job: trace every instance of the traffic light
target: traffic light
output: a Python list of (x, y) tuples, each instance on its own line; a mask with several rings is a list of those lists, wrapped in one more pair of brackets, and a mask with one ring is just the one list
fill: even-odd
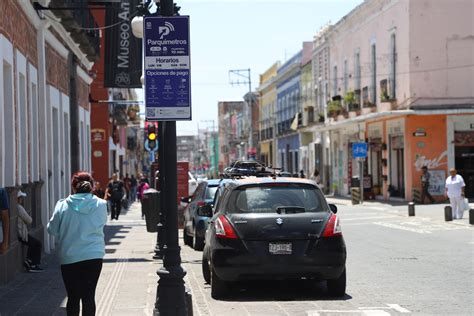
[(149, 124), (147, 128), (148, 128), (148, 135), (147, 133), (148, 141), (148, 146), (152, 151), (157, 145), (157, 141), (156, 126), (153, 124)]

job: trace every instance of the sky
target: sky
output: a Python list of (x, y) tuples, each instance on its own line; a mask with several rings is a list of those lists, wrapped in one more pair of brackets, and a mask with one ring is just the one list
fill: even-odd
[(212, 128), (213, 121), (217, 129), (217, 105), (219, 101), (243, 100), (244, 94), (248, 92), (248, 85), (230, 85), (229, 70), (240, 69), (251, 69), (252, 90), (258, 88), (259, 76), (277, 61), (284, 63), (301, 49), (303, 41), (311, 41), (319, 29), (330, 21), (335, 23), (363, 1), (359, 0), (174, 0), (181, 8), (180, 15), (190, 15), (192, 119), (192, 121), (177, 122), (177, 135), (196, 135), (199, 128)]

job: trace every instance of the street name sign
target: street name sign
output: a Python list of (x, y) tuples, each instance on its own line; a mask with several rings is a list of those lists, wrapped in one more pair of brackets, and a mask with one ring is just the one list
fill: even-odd
[(169, 17), (153, 16), (144, 18), (144, 50), (145, 54), (144, 67), (146, 114), (146, 121), (164, 121), (191, 120), (190, 59), (189, 16), (177, 16)]
[(354, 159), (357, 158), (367, 158), (367, 143), (363, 142), (352, 143), (352, 154)]

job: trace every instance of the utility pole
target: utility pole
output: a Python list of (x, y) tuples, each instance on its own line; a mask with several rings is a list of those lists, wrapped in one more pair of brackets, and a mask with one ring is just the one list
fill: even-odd
[[(252, 112), (252, 103), (253, 95), (252, 97), (251, 78), (251, 68), (248, 69), (238, 69), (229, 71), (230, 83), (232, 85), (244, 85), (248, 84), (249, 90), (249, 100), (247, 108), (248, 110), (247, 116), (249, 120), (250, 128), (250, 134), (248, 144), (249, 142), (249, 149), (254, 147), (253, 137)], [(237, 77), (237, 79), (232, 80), (232, 75)]]

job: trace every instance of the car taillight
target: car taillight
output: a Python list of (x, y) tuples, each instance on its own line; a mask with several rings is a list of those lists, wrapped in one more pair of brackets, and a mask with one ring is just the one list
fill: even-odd
[(220, 215), (222, 216), (218, 217), (214, 224), (215, 225), (216, 237), (220, 238), (233, 239), (237, 239), (237, 236), (233, 228), (226, 217), (224, 215)]
[(199, 201), (198, 203), (197, 201), (197, 206), (200, 207), (201, 206), (205, 206), (206, 204), (207, 203), (203, 201)]
[(328, 221), (322, 236), (325, 237), (329, 237), (338, 236), (342, 235), (342, 230), (340, 225), (339, 218), (334, 214), (332, 214)]

